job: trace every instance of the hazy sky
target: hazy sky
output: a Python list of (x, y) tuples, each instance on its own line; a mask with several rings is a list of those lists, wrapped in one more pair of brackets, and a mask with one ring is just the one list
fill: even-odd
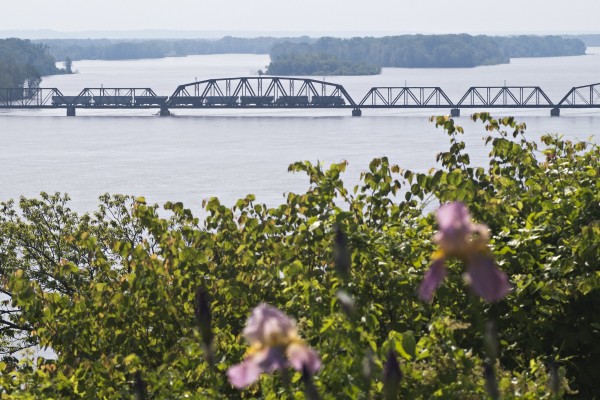
[(2, 0), (3, 6), (0, 15), (0, 30), (20, 30), (47, 29), (63, 31), (132, 30), (158, 29), (164, 30), (224, 31), (297, 32), (337, 32), (444, 33), (572, 33), (599, 32), (600, 0), (351, 0), (101, 0)]

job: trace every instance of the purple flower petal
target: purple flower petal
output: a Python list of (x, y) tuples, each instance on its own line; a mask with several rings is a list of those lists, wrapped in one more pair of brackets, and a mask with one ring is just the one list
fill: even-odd
[(284, 356), (282, 347), (267, 347), (256, 352), (248, 356), (242, 363), (235, 365), (228, 369), (227, 374), (232, 385), (238, 388), (242, 388), (248, 386), (257, 380), (262, 372), (271, 373), (277, 370), (282, 370), (288, 366), (287, 361)]
[(494, 260), (491, 256), (482, 254), (472, 257), (469, 263), (467, 273), (470, 280), (470, 285), (477, 294), (489, 302), (495, 302), (505, 297), (512, 288), (505, 273), (496, 267)]
[(252, 311), (243, 334), (251, 344), (250, 355), (241, 363), (229, 368), (227, 374), (232, 385), (238, 388), (246, 387), (256, 381), (262, 372), (269, 373), (287, 368), (291, 365), (297, 370), (314, 374), (320, 368), (321, 364), (318, 354), (313, 350), (304, 345), (297, 335), (295, 321), (276, 308), (265, 304), (261, 304)]
[(252, 344), (259, 343), (263, 345), (268, 345), (272, 342), (282, 341), (281, 339), (288, 336), (296, 330), (294, 321), (282, 312), (276, 308), (265, 304), (261, 304), (254, 308), (251, 315), (248, 320), (243, 333), (247, 340)]
[(261, 372), (261, 368), (255, 361), (253, 357), (249, 357), (241, 363), (237, 364), (233, 366), (228, 369), (227, 374), (229, 380), (232, 385), (239, 389), (246, 387), (255, 382), (259, 377)]
[(305, 345), (300, 343), (293, 343), (288, 346), (287, 353), (288, 360), (294, 369), (298, 371), (303, 371), (305, 366), (308, 372), (313, 375), (321, 368), (321, 361), (317, 352)]
[(437, 219), (440, 231), (453, 231), (460, 229), (468, 230), (471, 224), (470, 215), (468, 209), (464, 203), (460, 202), (454, 202), (441, 205), (437, 211)]
[(426, 272), (423, 280), (419, 288), (419, 297), (423, 300), (428, 302), (432, 300), (434, 292), (441, 283), (445, 277), (447, 273), (445, 262), (445, 258), (438, 258), (433, 261), (429, 268)]
[(277, 370), (281, 370), (287, 367), (287, 362), (284, 356), (283, 348), (278, 346), (276, 347), (270, 347), (260, 353), (260, 359), (256, 359), (258, 364), (265, 373), (271, 373)]
[(473, 227), (467, 207), (462, 202), (455, 202), (443, 205), (437, 210), (438, 231), (434, 237), (434, 241), (437, 243), (447, 256), (460, 256), (466, 251), (468, 251), (469, 244), (469, 240)]

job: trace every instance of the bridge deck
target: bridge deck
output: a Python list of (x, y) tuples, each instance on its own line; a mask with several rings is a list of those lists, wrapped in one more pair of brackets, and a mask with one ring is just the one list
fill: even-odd
[[(315, 109), (423, 109), (445, 109), (449, 108), (468, 109), (478, 109), (482, 110), (493, 109), (549, 109), (553, 108), (564, 109), (595, 109), (600, 108), (600, 104), (582, 105), (563, 104), (549, 105), (442, 105), (334, 105), (330, 106), (310, 105), (266, 105), (262, 104), (242, 105), (197, 105), (165, 104), (170, 109), (207, 110), (224, 109), (235, 109), (239, 110), (250, 109), (302, 109), (306, 110)], [(107, 109), (124, 110), (147, 109), (159, 109), (165, 107), (157, 104), (133, 105), (99, 105), (95, 106), (73, 105), (66, 104), (58, 105), (12, 105), (0, 104), (0, 109), (46, 109), (44, 110), (75, 108), (83, 110), (98, 110)]]
[(453, 115), (460, 109), (553, 109), (553, 115), (558, 115), (560, 109), (600, 109), (600, 83), (574, 87), (558, 102), (553, 102), (539, 86), (504, 86), (472, 87), (457, 101), (452, 101), (440, 87), (372, 87), (358, 104), (341, 84), (304, 78), (263, 77), (248, 77), (212, 79), (181, 85), (169, 96), (159, 96), (150, 88), (86, 88), (76, 95), (64, 95), (58, 88), (0, 88), (0, 109), (67, 109), (68, 115), (74, 115), (75, 109), (99, 110), (104, 109), (160, 109), (162, 113), (172, 109), (353, 109), (353, 115), (360, 115), (360, 109), (453, 109)]

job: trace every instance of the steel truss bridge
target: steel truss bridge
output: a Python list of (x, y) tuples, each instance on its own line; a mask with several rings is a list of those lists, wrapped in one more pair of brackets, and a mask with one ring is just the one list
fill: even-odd
[(357, 103), (342, 85), (320, 80), (286, 77), (271, 77), (261, 76), (214, 79), (204, 80), (181, 85), (169, 96), (159, 96), (150, 88), (85, 88), (76, 95), (66, 95), (56, 88), (0, 88), (0, 109), (66, 109), (67, 116), (76, 116), (76, 109), (159, 109), (161, 115), (170, 115), (170, 109), (254, 109), (258, 108), (279, 109), (352, 109), (352, 116), (360, 116), (363, 109), (437, 109), (450, 108), (452, 116), (460, 116), (460, 109), (550, 109), (552, 116), (560, 116), (560, 109), (587, 109), (600, 108), (600, 83), (574, 87), (558, 102), (553, 102), (539, 86), (502, 86), (470, 87), (458, 101), (452, 101), (440, 87), (410, 87), (406, 86), (374, 87)]

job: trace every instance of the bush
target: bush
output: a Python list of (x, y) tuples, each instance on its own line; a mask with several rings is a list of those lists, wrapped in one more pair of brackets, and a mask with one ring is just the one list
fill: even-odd
[[(314, 398), (311, 386), (324, 398), (483, 398), (497, 387), (502, 398), (555, 398), (574, 395), (581, 399), (594, 397), (594, 373), (600, 367), (599, 314), (600, 197), (598, 187), (598, 146), (584, 142), (573, 143), (556, 136), (544, 136), (539, 144), (525, 139), (524, 126), (509, 118), (494, 120), (487, 113), (472, 116), (486, 124), (491, 146), (488, 168), (472, 168), (460, 136), (462, 129), (446, 116), (434, 120), (449, 135), (450, 149), (437, 157), (441, 167), (426, 174), (403, 170), (383, 158), (373, 160), (353, 191), (344, 187), (341, 177), (347, 163), (332, 164), (328, 169), (304, 161), (290, 165), (290, 172), (306, 173), (312, 186), (305, 193), (288, 195), (285, 204), (270, 208), (248, 195), (229, 208), (213, 198), (202, 204), (207, 216), (202, 222), (180, 203), (165, 203), (166, 213), (138, 198), (105, 195), (96, 214), (79, 215), (68, 209), (68, 196), (58, 194), (4, 203), (0, 211), (2, 290), (11, 299), (4, 304), (1, 329), (3, 352), (11, 355), (17, 348), (34, 346), (51, 349), (56, 357), (5, 357), (0, 364), (0, 392), (6, 398), (124, 398), (136, 394), (137, 398)], [(449, 262), (449, 275), (430, 305), (417, 298), (417, 289), (436, 249), (432, 239), (436, 227), (431, 205), (460, 200), (467, 205), (474, 219), (490, 226), (490, 249), (514, 287), (506, 299), (489, 305), (465, 290), (458, 261)], [(246, 346), (240, 336), (251, 309), (264, 302), (277, 307), (296, 320), (300, 337), (319, 353), (323, 366), (312, 382), (299, 372), (262, 374), (259, 383), (239, 392), (227, 381), (226, 370), (243, 359)], [(207, 308), (198, 307), (198, 289), (209, 298), (211, 335), (206, 335)], [(482, 327), (493, 320), (497, 329), (498, 358), (491, 356), (496, 338)]]

